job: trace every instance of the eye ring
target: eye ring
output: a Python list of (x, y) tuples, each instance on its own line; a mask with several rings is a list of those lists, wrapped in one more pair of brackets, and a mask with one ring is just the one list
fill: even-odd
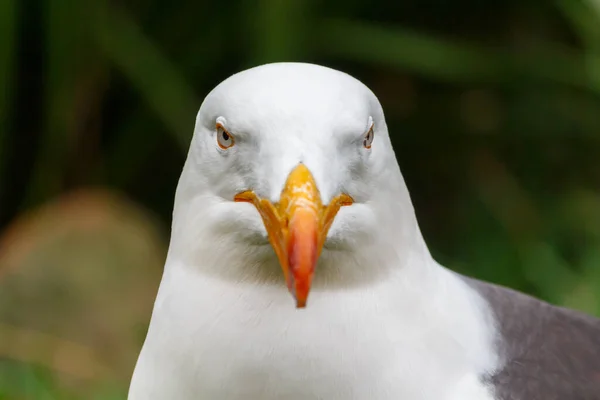
[(219, 121), (216, 125), (216, 129), (217, 137), (216, 135), (217, 144), (222, 150), (226, 150), (233, 146), (235, 142), (233, 135), (228, 131), (225, 128)]
[(363, 145), (366, 149), (370, 149), (372, 145), (373, 139), (374, 141), (374, 125), (372, 122), (371, 125), (369, 129), (365, 135), (363, 139)]

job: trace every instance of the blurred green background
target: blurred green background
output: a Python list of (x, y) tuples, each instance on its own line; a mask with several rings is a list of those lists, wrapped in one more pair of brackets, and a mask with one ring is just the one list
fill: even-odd
[(312, 0), (213, 1), (1, 0), (0, 5), (0, 399), (124, 399), (132, 370), (145, 334), (168, 243), (173, 196), (200, 103), (211, 88), (234, 72), (270, 61), (309, 61), (348, 71), (372, 88), (383, 104), (398, 158), (414, 201), (421, 227), (436, 259), (456, 271), (528, 292), (549, 301), (600, 316), (600, 2), (596, 0), (523, 1), (443, 0), (342, 0), (323, 2)]

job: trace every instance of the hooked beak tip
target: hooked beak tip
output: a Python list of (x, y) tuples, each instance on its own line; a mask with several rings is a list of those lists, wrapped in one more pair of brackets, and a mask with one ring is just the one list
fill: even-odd
[(297, 298), (296, 308), (301, 309), (307, 308), (306, 307), (306, 300), (298, 300)]

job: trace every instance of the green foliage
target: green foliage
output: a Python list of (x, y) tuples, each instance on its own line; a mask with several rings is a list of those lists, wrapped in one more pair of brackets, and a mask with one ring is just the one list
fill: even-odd
[[(16, 8), (17, 0), (5, 0), (0, 5), (0, 176), (1, 178), (6, 167), (5, 156), (8, 137), (8, 117), (10, 110), (10, 96), (12, 87), (11, 83), (15, 59)], [(0, 201), (2, 198), (0, 191)]]

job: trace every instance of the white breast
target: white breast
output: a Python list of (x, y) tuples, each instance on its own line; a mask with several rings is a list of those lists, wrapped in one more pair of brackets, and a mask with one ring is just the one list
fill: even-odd
[(494, 328), (489, 318), (484, 318), (485, 305), (480, 298), (457, 278), (440, 268), (436, 278), (420, 288), (412, 288), (393, 278), (373, 286), (333, 292), (312, 291), (308, 308), (296, 311), (284, 286), (244, 286), (209, 278), (180, 266), (171, 266), (163, 280), (148, 335), (133, 377), (129, 400), (176, 399), (264, 399), (308, 399), (349, 400), (353, 399), (454, 400), (492, 400), (492, 393), (478, 380), (482, 373), (494, 369), (497, 362), (493, 347)]

